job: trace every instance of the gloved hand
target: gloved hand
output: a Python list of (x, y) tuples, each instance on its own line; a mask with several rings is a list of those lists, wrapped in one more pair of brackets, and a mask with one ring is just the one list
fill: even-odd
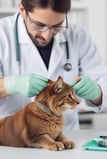
[(80, 78), (80, 79), (76, 81), (73, 81), (71, 85), (74, 89), (76, 93), (79, 97), (81, 97), (85, 99), (94, 100), (99, 98), (101, 94), (101, 92), (100, 88), (97, 83), (97, 82), (92, 80), (88, 77), (83, 76), (81, 77)]
[(43, 88), (47, 86), (48, 79), (42, 76), (34, 74), (26, 74), (24, 75), (14, 75), (7, 77), (4, 78), (4, 87), (7, 93), (11, 94), (18, 93), (25, 96), (30, 97), (32, 97), (38, 94), (39, 94), (39, 93)]

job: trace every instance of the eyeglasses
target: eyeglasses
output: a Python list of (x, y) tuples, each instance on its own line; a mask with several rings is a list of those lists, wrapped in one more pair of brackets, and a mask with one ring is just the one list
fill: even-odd
[(26, 15), (29, 19), (30, 25), (31, 23), (32, 30), (35, 30), (39, 32), (44, 32), (48, 30), (49, 29), (54, 33), (62, 32), (66, 30), (68, 27), (68, 20), (66, 15), (65, 21), (66, 19), (66, 24), (67, 25), (63, 26), (64, 21), (56, 25), (50, 26), (48, 26), (42, 23), (37, 21), (36, 23), (36, 21), (34, 22), (30, 17), (27, 11), (26, 14)]

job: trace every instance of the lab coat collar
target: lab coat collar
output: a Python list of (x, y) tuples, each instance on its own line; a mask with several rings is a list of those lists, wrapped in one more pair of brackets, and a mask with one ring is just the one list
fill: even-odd
[[(19, 43), (27, 43), (32, 42), (32, 41), (29, 36), (26, 29), (23, 19), (20, 14), (18, 21), (18, 29)], [(66, 40), (63, 33), (59, 33), (55, 36), (54, 40), (55, 38), (55, 42), (56, 41), (59, 43), (64, 43)]]
[(61, 43), (65, 43), (66, 39), (63, 33), (58, 33), (55, 37), (55, 41), (56, 41), (61, 44)]
[(22, 15), (19, 15), (18, 24), (18, 35), (19, 43), (23, 43), (26, 44), (30, 42), (31, 42), (31, 40), (27, 32), (23, 19), (21, 16)]

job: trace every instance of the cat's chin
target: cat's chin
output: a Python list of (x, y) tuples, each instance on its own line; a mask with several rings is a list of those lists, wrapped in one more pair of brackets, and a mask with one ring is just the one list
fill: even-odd
[[(62, 106), (61, 105), (61, 109), (57, 110), (54, 110), (53, 113), (54, 114), (57, 116), (58, 116), (62, 115), (65, 111), (75, 109), (76, 105), (77, 104), (72, 104), (72, 105), (67, 103), (65, 104)], [(51, 111), (52, 111), (52, 110), (51, 109)]]
[(69, 104), (66, 103), (64, 106), (65, 110), (72, 109), (74, 109), (76, 106), (76, 104), (71, 104), (73, 105)]
[(69, 107), (67, 103), (66, 107), (64, 104), (63, 109), (59, 110), (54, 111), (56, 110), (54, 110), (53, 114), (57, 116), (61, 116), (65, 111), (72, 109), (74, 109), (74, 107)]
[(60, 116), (68, 109), (64, 109), (62, 110), (54, 110), (54, 112), (51, 112), (56, 116)]

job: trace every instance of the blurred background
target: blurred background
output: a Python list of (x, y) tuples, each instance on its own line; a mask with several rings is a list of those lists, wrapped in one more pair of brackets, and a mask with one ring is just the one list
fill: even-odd
[[(96, 44), (98, 48), (105, 65), (107, 65), (107, 0), (72, 0), (72, 7), (71, 11), (68, 16), (69, 20), (69, 23), (74, 23), (82, 27), (87, 30), (90, 34), (93, 40)], [(79, 116), (80, 128), (83, 129), (90, 129), (88, 128), (94, 129), (107, 128), (107, 122), (106, 124), (107, 118), (107, 112), (98, 113), (94, 113), (92, 109), (92, 108), (86, 106), (86, 105), (83, 100), (79, 108)], [(0, 18), (11, 15), (16, 12), (18, 11), (18, 2), (21, 0), (0, 0)]]

